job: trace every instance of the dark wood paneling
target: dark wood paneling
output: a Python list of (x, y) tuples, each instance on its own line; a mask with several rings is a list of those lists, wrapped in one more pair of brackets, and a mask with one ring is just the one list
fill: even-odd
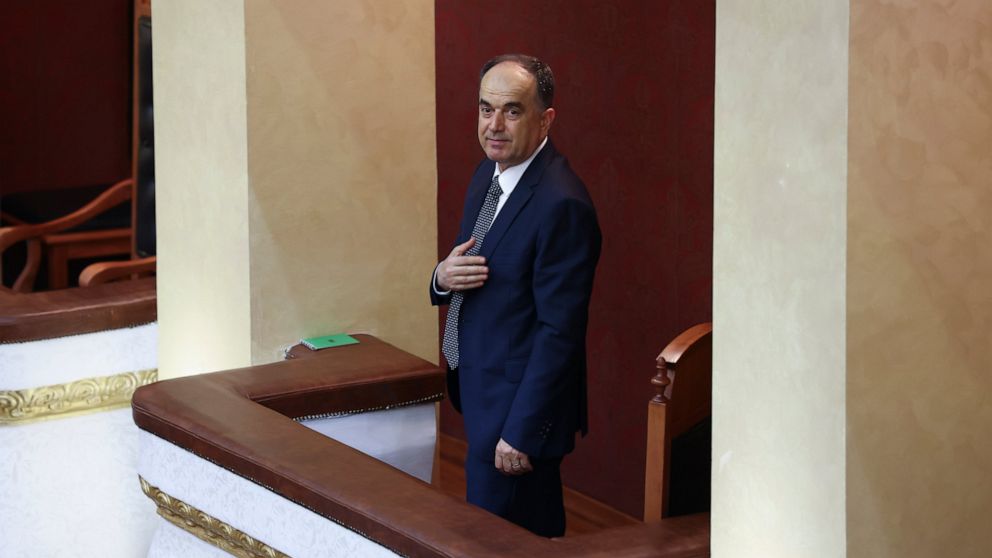
[(0, 4), (0, 123), (0, 194), (113, 183), (130, 175), (131, 47), (131, 0), (42, 1), (34, 2), (18, 0)]

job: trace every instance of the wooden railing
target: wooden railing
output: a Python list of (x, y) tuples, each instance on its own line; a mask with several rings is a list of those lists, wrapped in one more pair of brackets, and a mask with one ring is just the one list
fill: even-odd
[(541, 538), (357, 451), (312, 431), (294, 420), (299, 417), (377, 409), (442, 398), (445, 373), (434, 365), (369, 336), (359, 335), (360, 344), (329, 349), (315, 358), (294, 359), (266, 365), (160, 382), (137, 390), (133, 402), (134, 418), (139, 427), (260, 485), (401, 555), (439, 557), (469, 556), (481, 558), (523, 553), (543, 556), (708, 557), (709, 515), (691, 516), (554, 540)]
[(155, 279), (150, 278), (86, 288), (76, 288), (30, 293), (17, 293), (7, 290), (0, 290), (0, 343), (22, 342), (116, 329), (154, 322), (157, 316)]

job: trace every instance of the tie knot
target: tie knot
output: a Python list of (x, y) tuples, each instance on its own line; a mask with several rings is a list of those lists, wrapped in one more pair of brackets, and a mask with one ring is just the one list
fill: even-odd
[(488, 191), (488, 195), (495, 198), (499, 198), (502, 194), (502, 190), (499, 183), (499, 175), (494, 176)]

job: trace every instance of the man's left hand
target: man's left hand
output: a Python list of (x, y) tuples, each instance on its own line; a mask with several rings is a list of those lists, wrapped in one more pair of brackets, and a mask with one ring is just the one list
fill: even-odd
[(495, 465), (496, 469), (507, 475), (520, 475), (529, 472), (533, 470), (528, 455), (514, 448), (501, 438), (498, 443), (495, 450)]

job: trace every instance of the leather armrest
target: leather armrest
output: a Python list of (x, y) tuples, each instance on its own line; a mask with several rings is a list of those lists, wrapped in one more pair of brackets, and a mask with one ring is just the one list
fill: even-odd
[(20, 342), (59, 337), (134, 326), (154, 322), (157, 316), (155, 278), (101, 285), (87, 288), (74, 288), (32, 293), (18, 293), (0, 289), (0, 343)]

